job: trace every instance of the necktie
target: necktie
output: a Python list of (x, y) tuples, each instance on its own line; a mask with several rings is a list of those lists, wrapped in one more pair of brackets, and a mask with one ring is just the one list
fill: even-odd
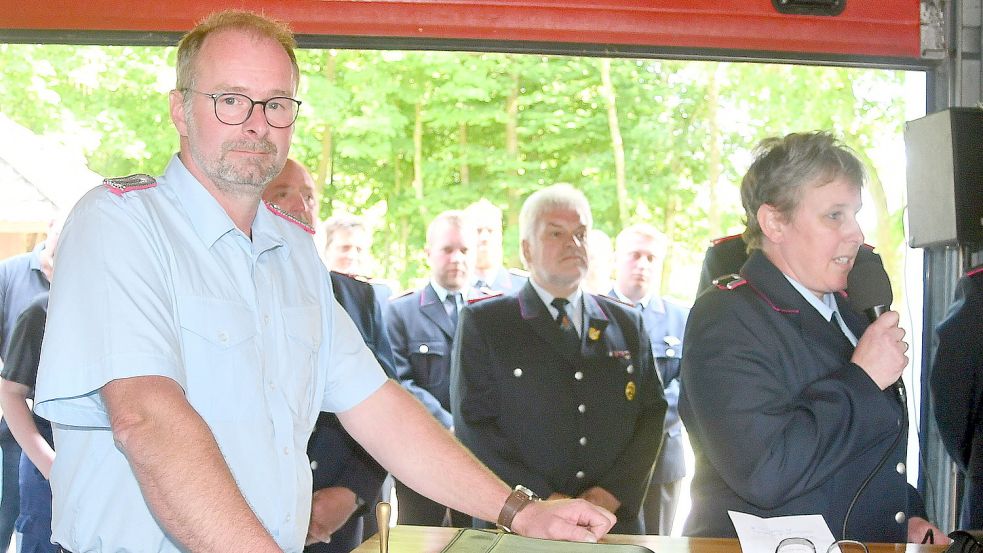
[(445, 308), (450, 318), (452, 325), (456, 327), (458, 320), (458, 315), (457, 298), (461, 295), (456, 293), (450, 293), (446, 296), (445, 301), (446, 306)]
[(831, 316), (830, 323), (837, 333), (838, 334), (846, 337), (845, 333), (840, 325), (837, 314), (834, 310)]
[(566, 306), (570, 303), (566, 298), (555, 298), (550, 304), (558, 310), (556, 321), (564, 337), (568, 347), (576, 351), (580, 351), (580, 338), (573, 323), (570, 318), (566, 310)]

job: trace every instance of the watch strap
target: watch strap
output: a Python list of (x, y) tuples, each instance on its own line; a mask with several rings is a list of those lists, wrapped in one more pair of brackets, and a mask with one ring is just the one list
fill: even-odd
[(498, 517), (497, 526), (504, 531), (511, 533), (513, 532), (511, 526), (516, 515), (531, 502), (540, 500), (535, 493), (521, 485), (517, 485), (516, 487), (508, 497)]

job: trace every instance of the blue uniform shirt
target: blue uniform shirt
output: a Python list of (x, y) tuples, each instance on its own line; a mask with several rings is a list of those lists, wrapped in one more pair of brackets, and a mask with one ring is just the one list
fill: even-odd
[(125, 457), (114, 445), (100, 388), (113, 379), (153, 374), (171, 378), (183, 387), (188, 400), (209, 426), (245, 498), (271, 534), (286, 551), (302, 550), (308, 526), (311, 496), (311, 473), (305, 449), (319, 411), (347, 411), (382, 385), (386, 377), (349, 318), (334, 299), (328, 273), (319, 260), (310, 236), (261, 204), (253, 222), (251, 240), (238, 229), (219, 205), (175, 156), (155, 187), (116, 195), (102, 187), (89, 192), (75, 208), (64, 226), (57, 258), (59, 277), (53, 286), (36, 393), (36, 412), (52, 421), (58, 451), (51, 479), (53, 494), (53, 540), (71, 551), (178, 551), (152, 517)]

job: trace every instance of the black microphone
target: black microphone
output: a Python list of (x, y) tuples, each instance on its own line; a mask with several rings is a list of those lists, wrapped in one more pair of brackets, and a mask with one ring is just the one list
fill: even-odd
[[(865, 248), (861, 247), (855, 260), (854, 266), (848, 275), (847, 284), (848, 299), (853, 307), (859, 311), (863, 312), (872, 324), (882, 314), (890, 310), (890, 306), (893, 301), (893, 293), (888, 275), (885, 270), (880, 256)], [(892, 386), (897, 392), (903, 404), (906, 404), (905, 390), (903, 381), (900, 377)]]
[(893, 299), (891, 284), (880, 257), (872, 252), (860, 248), (853, 267), (848, 276), (847, 287), (849, 301), (857, 310), (865, 313), (871, 323), (875, 321), (880, 315), (889, 310)]

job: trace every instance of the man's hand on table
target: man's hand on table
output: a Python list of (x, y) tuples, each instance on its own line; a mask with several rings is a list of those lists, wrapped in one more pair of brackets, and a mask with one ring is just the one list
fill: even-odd
[(582, 499), (560, 499), (531, 502), (514, 517), (511, 528), (518, 534), (529, 537), (586, 542), (596, 542), (607, 533), (617, 520), (611, 512)]
[(328, 542), (332, 533), (338, 530), (351, 516), (357, 508), (355, 495), (350, 489), (343, 487), (329, 487), (314, 492), (312, 500), (311, 516), (306, 545), (321, 542)]

